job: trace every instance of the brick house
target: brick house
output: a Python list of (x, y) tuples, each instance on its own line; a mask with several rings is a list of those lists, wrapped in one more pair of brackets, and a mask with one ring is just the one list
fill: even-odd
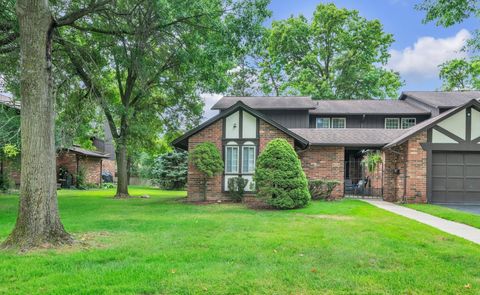
[[(256, 158), (270, 140), (284, 137), (296, 150), (307, 177), (311, 179), (327, 179), (338, 180), (341, 184), (334, 192), (335, 197), (350, 196), (358, 197), (379, 196), (389, 201), (476, 204), (480, 204), (480, 115), (479, 91), (457, 92), (405, 92), (396, 100), (313, 100), (308, 97), (223, 97), (211, 109), (220, 110), (219, 114), (181, 136), (172, 143), (176, 147), (190, 152), (197, 144), (208, 141), (214, 143), (222, 153), (226, 170), (209, 181), (207, 198), (213, 200), (229, 198), (227, 183), (229, 178), (240, 176), (252, 182)], [(190, 164), (188, 178), (188, 197), (193, 200), (201, 198), (202, 193), (201, 177), (194, 167)], [(383, 162), (375, 171), (368, 171), (361, 161), (369, 151), (380, 151)]]
[[(76, 176), (81, 169), (85, 171), (85, 180), (87, 184), (99, 185), (102, 181), (102, 172), (108, 172), (114, 177), (116, 169), (115, 155), (112, 134), (107, 123), (105, 123), (104, 128), (105, 137), (102, 139), (93, 137), (91, 138), (95, 151), (83, 149), (77, 146), (73, 146), (69, 148), (62, 148), (57, 150), (56, 164), (57, 174), (57, 181), (65, 185), (66, 179), (65, 175), (70, 174), (70, 186), (76, 184)], [(20, 155), (13, 159), (4, 159), (0, 158), (0, 176), (7, 175), (8, 179), (12, 182), (12, 185), (19, 186), (21, 177), (20, 172)], [(20, 116), (21, 106), (20, 102), (13, 100), (11, 97), (0, 94), (0, 107), (10, 108), (15, 110)], [(67, 174), (61, 176), (62, 172)]]

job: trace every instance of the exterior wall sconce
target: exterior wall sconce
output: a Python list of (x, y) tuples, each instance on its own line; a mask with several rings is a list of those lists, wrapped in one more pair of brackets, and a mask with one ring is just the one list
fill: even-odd
[(233, 126), (233, 128), (237, 128), (237, 123), (234, 123)]

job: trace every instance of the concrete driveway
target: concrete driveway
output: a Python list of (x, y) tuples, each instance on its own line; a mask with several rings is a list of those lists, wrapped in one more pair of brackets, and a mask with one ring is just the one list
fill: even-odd
[(454, 209), (471, 213), (479, 214), (480, 216), (480, 205), (442, 205), (442, 206)]

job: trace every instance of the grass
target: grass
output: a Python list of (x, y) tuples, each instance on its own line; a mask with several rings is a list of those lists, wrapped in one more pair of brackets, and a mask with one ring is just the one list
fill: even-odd
[[(151, 199), (112, 200), (113, 190), (99, 191), (59, 191), (59, 201), (62, 219), (68, 231), (89, 242), (91, 246), (70, 249), (44, 250), (21, 254), (10, 251), (0, 251), (0, 293), (15, 294), (210, 294), (331, 294), (335, 293), (390, 294), (458, 293), (475, 294), (480, 293), (480, 246), (355, 200), (345, 200), (337, 202), (315, 202), (305, 209), (286, 211), (260, 211), (250, 210), (239, 204), (194, 205), (177, 202), (186, 193), (136, 187), (130, 191), (136, 195), (149, 194)], [(0, 240), (5, 239), (14, 225), (18, 196), (0, 194)]]
[(408, 204), (407, 207), (430, 214), (439, 217), (449, 220), (461, 223), (475, 227), (480, 229), (480, 215), (440, 206), (428, 204)]

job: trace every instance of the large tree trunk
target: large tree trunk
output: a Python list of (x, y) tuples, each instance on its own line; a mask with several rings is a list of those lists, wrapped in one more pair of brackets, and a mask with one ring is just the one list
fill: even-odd
[(18, 247), (22, 249), (26, 249), (46, 244), (55, 245), (71, 243), (71, 237), (65, 230), (60, 220), (58, 209), (56, 189), (54, 126), (54, 100), (51, 94), (51, 35), (53, 27), (53, 20), (48, 5), (48, 0), (17, 0), (17, 13), (20, 31), (20, 90), (22, 102), (21, 117), (21, 147), (22, 145), (20, 200), (18, 215), (15, 228), (3, 245), (9, 247)]
[(119, 139), (117, 143), (116, 155), (117, 165), (117, 190), (115, 198), (129, 198), (128, 187), (128, 166), (127, 153), (127, 149), (126, 145), (123, 140)]

